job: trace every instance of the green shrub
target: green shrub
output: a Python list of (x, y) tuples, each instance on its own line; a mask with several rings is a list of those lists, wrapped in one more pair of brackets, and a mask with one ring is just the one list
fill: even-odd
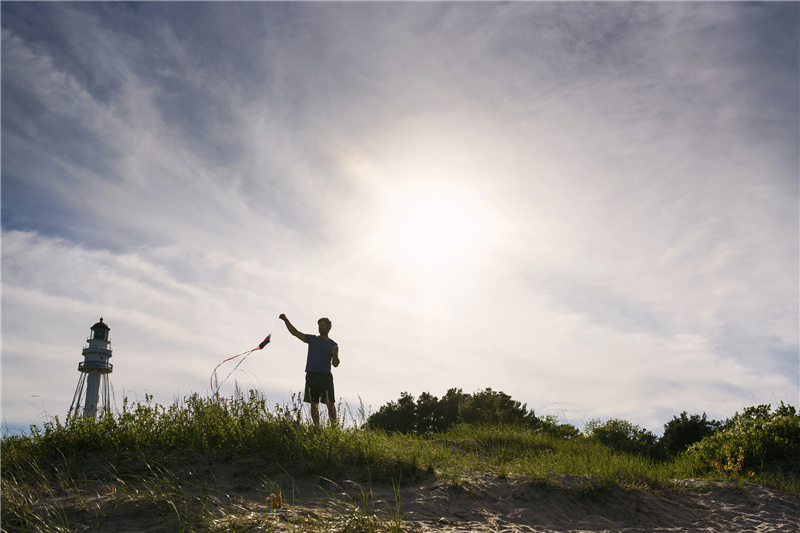
[(556, 416), (552, 415), (548, 415), (539, 419), (539, 428), (540, 432), (556, 438), (569, 439), (578, 437), (582, 434), (577, 428), (570, 424), (561, 424)]
[(657, 437), (649, 431), (622, 419), (612, 419), (605, 422), (598, 420), (591, 420), (586, 424), (585, 431), (589, 439), (599, 442), (613, 450), (636, 455), (649, 455), (657, 441)]
[(488, 388), (472, 394), (464, 394), (461, 389), (451, 388), (441, 400), (427, 392), (422, 393), (417, 401), (410, 393), (403, 392), (397, 401), (390, 401), (368, 418), (368, 426), (373, 429), (382, 429), (389, 432), (412, 433), (422, 435), (443, 432), (460, 423), (476, 425), (508, 425), (534, 428), (539, 426), (540, 422), (533, 411), (528, 411), (526, 404), (513, 400), (508, 394)]
[[(800, 471), (800, 417), (794, 407), (782, 404), (773, 413), (768, 405), (746, 408), (742, 414), (738, 413), (720, 430), (689, 447), (686, 454), (704, 464), (710, 469), (717, 469), (720, 473), (739, 472), (782, 472), (789, 475), (797, 475)], [(742, 459), (737, 458), (741, 452)]]
[(539, 422), (534, 413), (528, 411), (526, 405), (514, 400), (507, 394), (487, 388), (465, 398), (459, 406), (459, 418), (464, 423), (478, 425), (503, 425), (537, 427)]
[(705, 413), (701, 415), (694, 414), (689, 417), (685, 410), (679, 417), (675, 416), (673, 420), (664, 425), (664, 434), (659, 440), (656, 449), (656, 455), (662, 458), (673, 457), (685, 451), (690, 445), (711, 435), (722, 426), (722, 423), (712, 420), (708, 420)]
[(414, 397), (406, 392), (402, 392), (400, 398), (396, 401), (391, 401), (384, 405), (375, 413), (369, 417), (368, 422), (369, 427), (375, 429), (382, 429), (390, 432), (411, 433), (417, 431), (417, 411)]

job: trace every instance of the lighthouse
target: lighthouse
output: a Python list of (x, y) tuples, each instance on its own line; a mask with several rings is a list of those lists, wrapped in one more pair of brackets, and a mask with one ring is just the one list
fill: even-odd
[(95, 418), (111, 412), (112, 407), (109, 380), (109, 375), (113, 370), (113, 365), (109, 362), (112, 354), (109, 337), (110, 328), (103, 321), (102, 316), (99, 321), (91, 327), (91, 336), (87, 339), (88, 345), (83, 348), (82, 353), (84, 360), (77, 365), (80, 375), (78, 383), (68, 416), (78, 415), (82, 411), (83, 416)]

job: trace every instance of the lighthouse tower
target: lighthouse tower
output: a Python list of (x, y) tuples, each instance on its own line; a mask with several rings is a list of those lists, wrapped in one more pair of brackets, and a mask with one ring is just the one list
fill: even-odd
[(108, 375), (113, 371), (113, 366), (109, 361), (112, 355), (109, 337), (110, 328), (101, 319), (91, 327), (91, 336), (87, 339), (88, 345), (83, 348), (82, 353), (85, 361), (79, 363), (78, 368), (80, 376), (68, 416), (78, 415), (81, 410), (84, 417), (90, 417), (95, 418), (111, 412), (112, 406), (110, 399), (110, 388)]

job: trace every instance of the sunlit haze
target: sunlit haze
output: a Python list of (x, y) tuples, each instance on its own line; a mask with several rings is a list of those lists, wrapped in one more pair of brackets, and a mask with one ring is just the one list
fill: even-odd
[(403, 393), (443, 395), (451, 388), (501, 390), (535, 411), (581, 427), (590, 419), (622, 418), (661, 435), (664, 424), (684, 411), (722, 420), (753, 404), (800, 403), (798, 162), (800, 4), (793, 2), (515, 2), (509, 3), (145, 2), (2, 2), (2, 424), (16, 429), (66, 415), (78, 382), (80, 355), (91, 326), (102, 316), (111, 333), (114, 398), (167, 404), (193, 393), (208, 395), (211, 370), (224, 359), (253, 348), (270, 332), (273, 342), (248, 357), (219, 393), (255, 387), (272, 403), (286, 403), (302, 389), (306, 348), (276, 319), (284, 312), (301, 332), (315, 333), (320, 316), (330, 317), (342, 364), (333, 373), (344, 413), (376, 409)]

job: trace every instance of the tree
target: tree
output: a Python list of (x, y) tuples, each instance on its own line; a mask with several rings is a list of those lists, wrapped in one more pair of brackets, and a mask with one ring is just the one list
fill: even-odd
[(490, 388), (477, 392), (462, 402), (459, 408), (459, 416), (462, 422), (472, 424), (503, 425), (527, 425), (533, 427), (537, 426), (538, 420), (533, 412), (528, 412), (526, 405), (514, 400), (508, 395), (499, 391), (495, 392)]
[(664, 425), (664, 433), (657, 445), (657, 454), (662, 457), (669, 457), (677, 455), (683, 452), (692, 444), (712, 434), (721, 427), (722, 423), (714, 420), (708, 420), (705, 413), (701, 415), (694, 414), (689, 417), (685, 410), (679, 417), (675, 416), (671, 421)]
[(396, 402), (392, 401), (381, 407), (379, 411), (370, 416), (368, 420), (369, 427), (404, 433), (414, 432), (416, 429), (416, 411), (414, 397), (406, 392), (402, 392), (400, 397)]
[(415, 413), (416, 417), (416, 432), (420, 434), (425, 434), (440, 431), (444, 421), (438, 408), (439, 402), (438, 398), (427, 392), (423, 392), (419, 397), (416, 404), (416, 409)]
[(561, 424), (556, 416), (552, 415), (547, 415), (539, 420), (541, 431), (554, 437), (565, 439), (569, 439), (577, 437), (580, 435), (580, 430), (570, 424)]
[(437, 412), (441, 421), (439, 431), (443, 431), (459, 422), (459, 411), (461, 404), (471, 395), (463, 393), (462, 389), (450, 388), (442, 398), (437, 407)]
[(605, 422), (598, 420), (590, 420), (586, 425), (586, 431), (589, 438), (597, 441), (616, 451), (644, 455), (649, 454), (657, 441), (657, 437), (649, 431), (622, 419), (612, 419)]
[(427, 392), (423, 392), (416, 401), (409, 393), (403, 392), (398, 400), (387, 403), (368, 418), (367, 425), (372, 428), (408, 433), (427, 434), (444, 431), (460, 422), (475, 424), (485, 424), (524, 425), (530, 427), (539, 427), (540, 422), (532, 411), (528, 411), (526, 405), (514, 400), (508, 394), (494, 391), (490, 388), (479, 391), (472, 395), (463, 393), (461, 389), (452, 388), (440, 399)]

